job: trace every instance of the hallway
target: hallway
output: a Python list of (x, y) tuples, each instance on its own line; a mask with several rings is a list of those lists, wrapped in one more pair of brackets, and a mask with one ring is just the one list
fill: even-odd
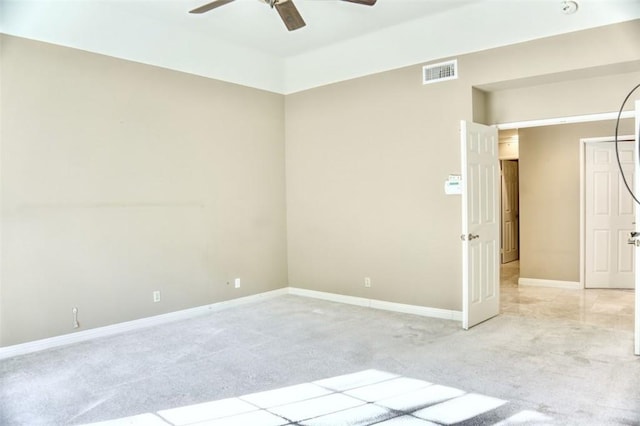
[(519, 260), (501, 265), (501, 314), (541, 319), (558, 319), (578, 321), (580, 323), (618, 330), (633, 331), (634, 321), (634, 290), (590, 289), (566, 289), (546, 287), (518, 286), (519, 270)]

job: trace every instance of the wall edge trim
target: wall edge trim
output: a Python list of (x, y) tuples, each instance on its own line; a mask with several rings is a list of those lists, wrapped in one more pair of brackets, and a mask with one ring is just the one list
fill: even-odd
[[(618, 112), (608, 112), (604, 113), (600, 113), (584, 115), (532, 120), (506, 123), (500, 123), (493, 125), (500, 130), (505, 130), (525, 128), (545, 126), (567, 124), (571, 124), (588, 122), (610, 120), (614, 120), (618, 118)], [(634, 111), (624, 111), (619, 114), (621, 119), (634, 118)]]
[(568, 281), (552, 280), (529, 278), (522, 277), (518, 279), (518, 285), (526, 286), (545, 287), (557, 288), (566, 289), (582, 289), (580, 282), (576, 281)]

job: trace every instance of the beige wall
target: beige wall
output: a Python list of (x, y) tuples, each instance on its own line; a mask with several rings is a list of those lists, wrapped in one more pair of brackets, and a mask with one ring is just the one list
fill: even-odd
[[(460, 173), (459, 144), (457, 132), (460, 118), (471, 119), (471, 89), (463, 80), (457, 80), (424, 86), (420, 85), (420, 67), (411, 67), (287, 96), (286, 110), (289, 283), (293, 286), (354, 296), (447, 309), (459, 307), (461, 296), (460, 239), (460, 197), (444, 195), (444, 182), (449, 173)], [(364, 276), (372, 277), (372, 288), (364, 288)]]
[[(286, 97), (287, 195), (289, 281), (292, 286), (396, 302), (453, 310), (461, 310), (461, 205), (459, 197), (444, 195), (443, 183), (449, 173), (460, 173), (459, 120), (498, 118), (494, 92), (544, 84), (578, 86), (596, 100), (585, 110), (579, 99), (569, 100), (554, 108), (554, 113), (564, 116), (587, 113), (609, 112), (625, 96), (618, 89), (628, 83), (629, 63), (640, 61), (640, 26), (637, 21), (458, 57), (460, 79), (422, 86), (420, 82), (421, 64), (291, 95)], [(527, 106), (527, 117), (514, 115), (514, 119), (546, 118), (549, 104), (556, 101), (554, 97)], [(603, 79), (602, 84), (594, 87), (591, 79), (618, 70), (618, 74)], [(372, 288), (364, 288), (364, 276), (372, 277)], [(580, 82), (572, 83), (575, 74), (584, 77)], [(555, 96), (563, 95), (556, 86)]]
[[(582, 86), (596, 99), (588, 112), (606, 112), (623, 95), (612, 90), (640, 57), (640, 26), (637, 21), (458, 57), (460, 79), (426, 86), (420, 84), (421, 64), (290, 95), (283, 96), (78, 51), (9, 37), (2, 37), (1, 98), (2, 241), (0, 294), (1, 346), (71, 332), (71, 307), (79, 306), (82, 329), (100, 326), (274, 289), (286, 285), (443, 309), (461, 310), (460, 197), (444, 195), (443, 184), (448, 174), (460, 172), (459, 120), (498, 118), (495, 92), (520, 89), (534, 85), (565, 83), (580, 74), (582, 80), (614, 74), (603, 87)], [(569, 102), (554, 111), (565, 116), (584, 112), (581, 103)], [(548, 101), (531, 106), (531, 118), (545, 118)], [(243, 288), (235, 290), (225, 282), (241, 276)], [(162, 290), (162, 303), (151, 303), (151, 291)], [(365, 275), (372, 278), (372, 288), (363, 287)]]
[[(1, 346), (72, 332), (72, 307), (78, 307), (82, 330), (280, 288), (287, 285), (284, 172), (284, 96), (47, 44), (3, 36), (1, 75), (2, 207)], [(226, 282), (240, 276), (242, 285), (238, 291)], [(152, 303), (152, 290), (161, 290), (162, 302)]]
[[(613, 136), (615, 132), (615, 121), (602, 121), (600, 122), (540, 127), (519, 130), (520, 152), (519, 170), (520, 174), (520, 276), (526, 278), (579, 282), (580, 275), (580, 138)], [(620, 135), (633, 134), (634, 120), (627, 119), (622, 122), (620, 128)]]
[[(636, 85), (640, 83), (640, 62), (634, 72), (618, 73), (597, 77), (566, 81), (491, 92), (487, 99), (487, 107), (488, 123), (506, 123), (537, 119), (565, 117), (568, 113), (572, 115), (586, 115), (595, 112), (617, 112), (627, 93)], [(625, 109), (633, 110), (633, 102), (628, 102)]]

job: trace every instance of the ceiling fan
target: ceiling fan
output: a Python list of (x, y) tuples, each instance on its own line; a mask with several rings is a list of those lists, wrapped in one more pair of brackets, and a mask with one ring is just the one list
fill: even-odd
[[(291, 31), (304, 27), (306, 25), (302, 17), (298, 11), (292, 0), (259, 0), (265, 3), (276, 9), (288, 30)], [(215, 0), (211, 2), (190, 11), (188, 13), (197, 14), (201, 14), (234, 1), (236, 0)], [(348, 2), (371, 6), (375, 4), (377, 0), (341, 0)]]

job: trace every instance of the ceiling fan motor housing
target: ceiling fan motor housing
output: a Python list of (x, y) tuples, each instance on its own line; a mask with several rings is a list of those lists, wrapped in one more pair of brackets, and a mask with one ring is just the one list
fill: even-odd
[[(292, 0), (259, 0), (262, 2), (269, 5), (271, 8), (275, 8), (289, 31), (292, 31), (304, 27), (306, 24), (297, 9)], [(236, 0), (215, 0), (188, 12), (194, 14), (199, 14), (207, 12), (211, 10), (235, 1)], [(347, 2), (371, 6), (375, 4), (377, 0), (341, 0)]]

